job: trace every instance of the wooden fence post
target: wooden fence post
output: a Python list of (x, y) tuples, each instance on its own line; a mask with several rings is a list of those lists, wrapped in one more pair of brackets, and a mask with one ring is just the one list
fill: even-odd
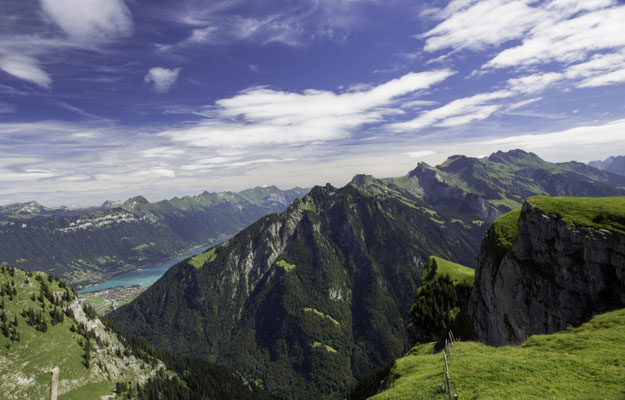
[(452, 400), (452, 394), (450, 380), (447, 362), (447, 358), (446, 353), (444, 353), (445, 369), (445, 376), (448, 395), (449, 400)]
[(58, 382), (59, 369), (60, 368), (56, 367), (51, 371), (50, 393), (50, 400), (57, 400)]

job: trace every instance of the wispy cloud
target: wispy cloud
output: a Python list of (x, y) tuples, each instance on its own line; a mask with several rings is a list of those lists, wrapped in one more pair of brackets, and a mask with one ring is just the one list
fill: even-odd
[(301, 93), (278, 91), (262, 87), (251, 88), (233, 97), (217, 101), (211, 116), (192, 127), (166, 131), (161, 134), (176, 142), (183, 142), (204, 147), (226, 147), (235, 148), (287, 144), (293, 145), (329, 141), (348, 137), (365, 124), (383, 122), (386, 116), (404, 113), (394, 105), (399, 98), (431, 87), (454, 75), (453, 71), (445, 69), (418, 73), (411, 73), (377, 86), (339, 93), (316, 90), (307, 90)]
[(49, 88), (52, 84), (52, 80), (48, 74), (41, 68), (38, 61), (31, 57), (16, 55), (7, 55), (3, 56), (0, 56), (0, 69), (16, 78), (24, 80), (45, 88)]
[(599, 125), (592, 125), (576, 127), (571, 129), (549, 133), (529, 134), (512, 136), (481, 142), (484, 145), (504, 149), (521, 148), (530, 150), (535, 149), (551, 148), (570, 149), (576, 148), (583, 151), (584, 148), (593, 147), (614, 146), (614, 148), (622, 148), (625, 144), (625, 138), (622, 133), (625, 129), (625, 120), (622, 119)]
[[(429, 10), (425, 17), (437, 22), (433, 28), (415, 37), (424, 40), (424, 51), (432, 54), (441, 51), (449, 51), (443, 57), (450, 59), (461, 51), (490, 55), (488, 60), (468, 78), (481, 78), (485, 74), (496, 72), (498, 77), (505, 76), (502, 72), (512, 76), (492, 86), (497, 96), (490, 98), (484, 94), (459, 99), (435, 110), (424, 112), (414, 120), (390, 125), (391, 129), (401, 131), (423, 129), (430, 126), (449, 127), (487, 118), (501, 110), (509, 112), (532, 100), (522, 97), (535, 96), (550, 88), (568, 91), (573, 89), (613, 85), (625, 82), (625, 37), (622, 33), (622, 27), (625, 20), (625, 5), (615, 0), (553, 0), (541, 2), (530, 0), (451, 0), (443, 9)], [(509, 103), (513, 97), (517, 98), (515, 103)]]
[(419, 150), (421, 151), (408, 152), (403, 154), (405, 155), (412, 158), (420, 158), (436, 154), (436, 151), (430, 150)]
[(192, 28), (187, 38), (177, 42), (158, 45), (159, 51), (169, 51), (192, 45), (225, 45), (243, 41), (251, 42), (263, 45), (276, 42), (291, 46), (299, 47), (319, 41), (328, 40), (342, 41), (348, 36), (351, 29), (360, 19), (359, 10), (366, 1), (362, 0), (343, 1), (307, 0), (292, 2), (279, 0), (266, 2), (258, 6), (239, 0), (221, 0), (209, 2), (203, 2), (186, 0), (183, 7), (160, 12), (162, 18), (175, 21), (187, 25)]
[(453, 127), (463, 125), (474, 121), (486, 119), (503, 107), (503, 106), (496, 101), (514, 96), (515, 92), (505, 90), (488, 93), (483, 93), (468, 97), (458, 99), (438, 108), (421, 113), (417, 118), (407, 121), (387, 125), (387, 128), (396, 132), (403, 132), (418, 131), (430, 127)]
[(0, 114), (4, 114), (13, 113), (17, 111), (17, 109), (14, 105), (2, 102), (0, 102)]

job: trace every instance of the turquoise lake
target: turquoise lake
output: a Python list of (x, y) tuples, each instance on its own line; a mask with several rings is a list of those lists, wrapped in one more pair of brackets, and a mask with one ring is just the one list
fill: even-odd
[(77, 293), (89, 293), (111, 288), (116, 287), (127, 287), (135, 285), (139, 285), (143, 287), (151, 286), (155, 282), (171, 267), (187, 258), (201, 253), (216, 244), (212, 244), (209, 246), (205, 246), (167, 261), (152, 266), (137, 270), (127, 272), (120, 274), (105, 282), (78, 290)]

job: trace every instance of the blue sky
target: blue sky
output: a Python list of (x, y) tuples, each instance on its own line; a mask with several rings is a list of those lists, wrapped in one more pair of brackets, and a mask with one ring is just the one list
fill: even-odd
[(380, 176), (401, 176), (421, 161), (436, 164), (453, 154), (481, 156), (500, 149), (524, 148), (552, 161), (601, 159), (625, 153), (625, 2), (613, 0), (456, 0), (448, 1), (360, 0), (268, 0), (261, 2), (234, 0), (199, 1), (195, 0), (4, 0), (0, 5), (0, 204), (35, 199), (48, 205), (96, 205), (107, 199), (123, 199), (140, 193), (153, 200), (209, 191), (236, 190), (259, 185), (310, 186), (327, 182), (342, 186), (357, 172)]

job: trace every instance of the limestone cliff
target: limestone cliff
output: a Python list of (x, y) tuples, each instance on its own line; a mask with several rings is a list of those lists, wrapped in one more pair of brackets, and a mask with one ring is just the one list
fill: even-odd
[(493, 345), (517, 344), (524, 342), (530, 335), (550, 333), (583, 323), (597, 313), (625, 306), (625, 235), (622, 229), (625, 211), (625, 198), (588, 199), (533, 197), (527, 200), (520, 213), (510, 213), (497, 220), (486, 234), (479, 256), (474, 288), (468, 309), (476, 338), (482, 342)]

